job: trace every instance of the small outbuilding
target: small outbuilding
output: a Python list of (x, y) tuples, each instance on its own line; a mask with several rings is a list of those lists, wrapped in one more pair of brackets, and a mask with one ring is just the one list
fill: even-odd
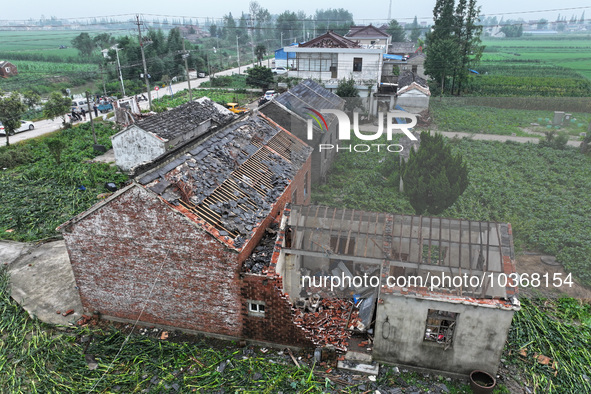
[(12, 76), (14, 76), (18, 74), (17, 67), (13, 64), (7, 61), (0, 61), (0, 77), (2, 77), (6, 78)]
[(203, 135), (210, 130), (230, 122), (237, 116), (221, 105), (213, 102), (206, 96), (195, 101), (189, 102), (171, 110), (148, 117), (137, 122), (111, 137), (117, 166), (123, 170), (128, 171), (141, 164), (152, 161), (177, 146), (192, 139)]

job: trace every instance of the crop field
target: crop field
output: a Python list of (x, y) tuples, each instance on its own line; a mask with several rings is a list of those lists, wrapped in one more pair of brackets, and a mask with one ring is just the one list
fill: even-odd
[[(511, 100), (503, 98), (491, 98), (486, 102), (469, 98), (465, 99), (447, 98), (440, 101), (436, 98), (430, 102), (430, 115), (438, 130), (502, 135), (533, 136), (543, 136), (545, 132), (552, 130), (569, 134), (573, 138), (578, 139), (580, 134), (587, 131), (588, 126), (591, 121), (591, 112), (572, 112), (571, 120), (561, 127), (552, 125), (553, 111), (548, 109), (527, 109), (536, 107), (533, 102), (525, 103), (520, 100)], [(588, 104), (588, 100), (581, 99), (565, 104), (557, 100), (543, 100), (539, 102), (540, 106), (563, 110), (568, 107), (583, 108)], [(492, 106), (496, 104), (500, 107)]]
[(579, 36), (533, 37), (524, 37), (517, 39), (484, 39), (483, 44), (487, 46), (482, 58), (483, 63), (489, 60), (502, 60), (500, 61), (513, 60), (538, 61), (542, 63), (567, 68), (576, 71), (583, 76), (591, 80), (591, 39), (589, 35)]
[(98, 66), (91, 64), (67, 63), (59, 63), (36, 61), (14, 61), (13, 64), (17, 65), (18, 75), (8, 78), (0, 80), (0, 89), (6, 91), (34, 89), (39, 93), (44, 94), (66, 88), (83, 85), (99, 76)]
[[(558, 150), (530, 144), (491, 142), (464, 139), (450, 141), (454, 150), (461, 153), (468, 165), (470, 184), (462, 196), (440, 216), (485, 221), (508, 222), (512, 224), (517, 249), (533, 250), (556, 256), (563, 265), (587, 286), (591, 284), (591, 196), (588, 192), (591, 188), (591, 160), (574, 149)], [(326, 184), (313, 189), (313, 200), (321, 204), (381, 212), (413, 213), (410, 204), (398, 190), (398, 156), (381, 152), (355, 153), (342, 152), (338, 156)]]
[[(24, 241), (33, 241), (57, 235), (55, 228), (77, 214), (84, 211), (97, 202), (97, 195), (106, 192), (104, 186), (105, 182), (113, 182), (121, 186), (127, 177), (117, 172), (117, 169), (104, 163), (92, 163), (87, 161), (96, 155), (92, 149), (93, 139), (89, 124), (83, 125), (10, 146), (0, 148), (0, 166), (7, 169), (0, 173), (0, 198), (3, 202), (0, 206), (0, 238)], [(116, 132), (111, 124), (95, 123), (98, 142), (110, 148), (110, 136)], [(57, 163), (47, 144), (51, 140), (60, 140), (65, 146), (61, 154), (61, 163)]]

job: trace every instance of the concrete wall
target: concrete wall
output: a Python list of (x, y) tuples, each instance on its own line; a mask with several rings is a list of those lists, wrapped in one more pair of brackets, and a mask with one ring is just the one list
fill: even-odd
[[(333, 79), (330, 71), (323, 72), (315, 71), (304, 71), (296, 70), (290, 71), (290, 76), (306, 79), (321, 79), (321, 81), (340, 80), (340, 79), (353, 77), (357, 81), (378, 80), (381, 74), (382, 60), (382, 53), (380, 49), (370, 50), (359, 49), (361, 50), (341, 49), (339, 53), (336, 49), (311, 48), (306, 51), (301, 50), (296, 56), (309, 56), (308, 51), (312, 54), (320, 53), (324, 50), (327, 54), (337, 52), (337, 77)], [(353, 71), (354, 58), (362, 58), (362, 71), (358, 72)]]
[(398, 105), (405, 109), (406, 111), (417, 114), (429, 108), (429, 104), (430, 96), (425, 95), (424, 93), (416, 89), (412, 89), (408, 91), (403, 93), (396, 98), (396, 105)]
[(242, 331), (239, 265), (236, 261), (237, 254), (225, 249), (222, 244), (165, 203), (154, 194), (136, 185), (126, 190), (76, 223), (68, 225), (62, 230), (83, 305), (87, 312), (98, 310), (104, 315), (133, 320), (143, 311), (140, 321), (239, 337)]
[[(512, 311), (439, 301), (434, 301), (397, 295), (381, 294), (382, 303), (378, 302), (377, 317), (375, 326), (376, 332), (373, 353), (374, 359), (383, 362), (406, 365), (464, 374), (469, 374), (472, 370), (480, 369), (492, 374), (496, 373), (513, 315)], [(458, 313), (452, 347), (445, 351), (443, 346), (435, 342), (424, 341), (428, 309), (433, 309)]]
[(152, 134), (148, 133), (133, 124), (127, 129), (115, 135), (111, 138), (115, 156), (115, 161), (117, 166), (124, 171), (128, 171), (133, 167), (143, 162), (147, 162), (151, 161), (162, 154), (166, 151), (166, 146), (165, 141), (158, 138)]

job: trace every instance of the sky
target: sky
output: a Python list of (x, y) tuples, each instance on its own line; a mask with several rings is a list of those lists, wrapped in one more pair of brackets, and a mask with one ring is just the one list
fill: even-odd
[[(241, 12), (248, 12), (248, 0), (227, 0), (223, 1), (185, 0), (168, 2), (160, 0), (134, 0), (110, 2), (73, 2), (69, 0), (29, 0), (21, 2), (11, 2), (1, 8), (0, 20), (19, 20), (47, 18), (54, 16), (58, 18), (72, 18), (95, 17), (139, 13), (144, 15), (146, 19), (170, 17), (202, 18), (206, 17), (219, 18), (230, 12), (235, 16), (239, 16)], [(579, 18), (584, 9), (567, 9), (572, 8), (587, 7), (587, 18), (591, 18), (591, 6), (589, 0), (564, 0), (560, 1), (538, 0), (481, 0), (477, 3), (482, 7), (482, 13), (490, 16), (504, 14), (504, 20), (522, 18), (526, 20), (545, 18), (549, 20), (555, 20), (559, 13), (569, 19), (574, 14)], [(302, 10), (308, 15), (314, 14), (316, 9), (343, 8), (351, 11), (357, 24), (377, 24), (387, 20), (390, 0), (373, 0), (369, 1), (351, 0), (342, 0), (338, 3), (324, 0), (301, 0), (294, 2), (258, 0), (259, 4), (275, 15), (287, 10), (294, 11)], [(400, 21), (411, 22), (415, 15), (421, 20), (432, 22), (432, 10), (436, 0), (416, 0), (410, 1), (392, 0), (391, 17)], [(542, 12), (530, 12), (542, 10), (555, 10)]]

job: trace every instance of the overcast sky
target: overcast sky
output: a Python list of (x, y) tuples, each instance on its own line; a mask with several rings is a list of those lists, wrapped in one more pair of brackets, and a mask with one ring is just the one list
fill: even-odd
[[(248, 0), (235, 0), (213, 1), (202, 0), (182, 1), (143, 0), (111, 1), (33, 0), (10, 2), (6, 0), (0, 12), (0, 20), (14, 20), (39, 19), (42, 15), (46, 18), (53, 16), (60, 18), (98, 17), (125, 14), (143, 13), (146, 19), (154, 18), (149, 14), (154, 14), (161, 18), (165, 16), (194, 18), (211, 17), (218, 18), (230, 12), (235, 16), (248, 11)], [(505, 14), (504, 19), (516, 19), (520, 17), (526, 20), (544, 18), (554, 21), (559, 13), (569, 19), (574, 14), (579, 18), (584, 9), (568, 9), (588, 6), (586, 19), (591, 18), (590, 0), (563, 0), (559, 1), (539, 0), (482, 0), (478, 3), (482, 8), (482, 14), (495, 15)], [(344, 8), (352, 12), (356, 22), (362, 24), (379, 23), (387, 19), (390, 0), (342, 0), (338, 2), (322, 0), (276, 1), (258, 0), (259, 4), (274, 14), (278, 14), (288, 9), (292, 11), (302, 10), (308, 15), (314, 14), (315, 9)], [(415, 15), (423, 20), (432, 21), (432, 10), (436, 0), (416, 0), (410, 1), (392, 0), (392, 18), (402, 21), (411, 20)], [(537, 12), (532, 11), (549, 10), (560, 9), (555, 11)]]

